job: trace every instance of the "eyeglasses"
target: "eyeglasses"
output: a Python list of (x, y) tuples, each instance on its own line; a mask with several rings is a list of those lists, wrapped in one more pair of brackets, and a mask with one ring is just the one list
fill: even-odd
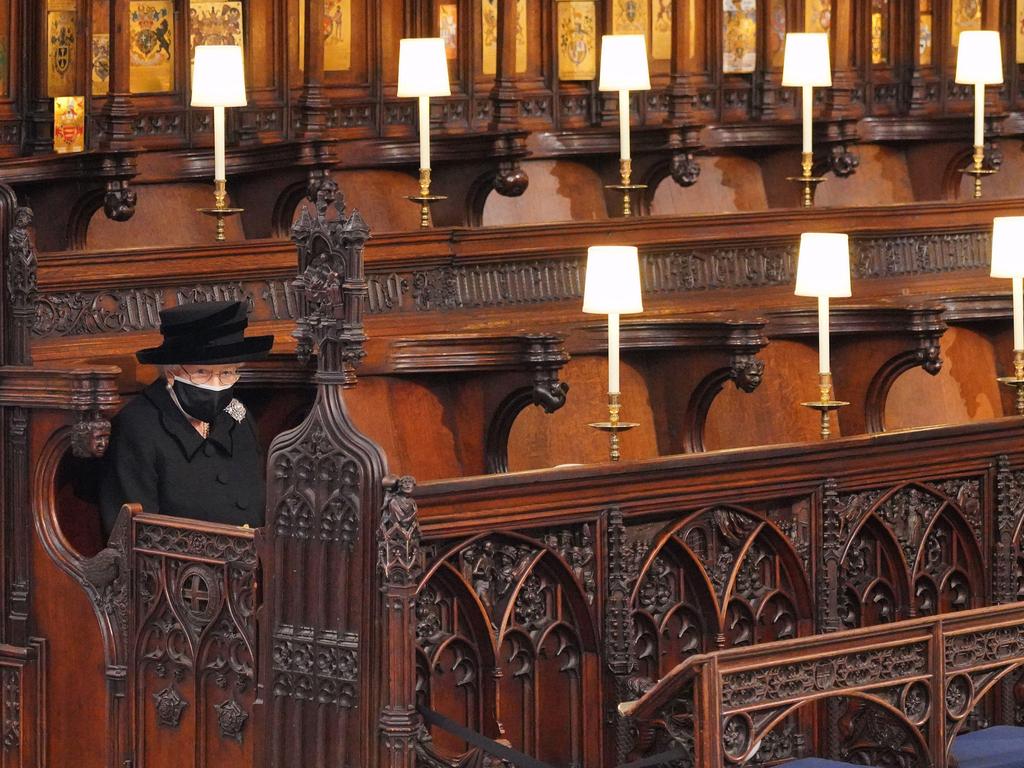
[(184, 371), (192, 382), (196, 384), (206, 384), (216, 379), (222, 384), (232, 384), (238, 381), (240, 377), (239, 368), (214, 370), (209, 368), (200, 368), (191, 369), (185, 366), (181, 366), (182, 371)]

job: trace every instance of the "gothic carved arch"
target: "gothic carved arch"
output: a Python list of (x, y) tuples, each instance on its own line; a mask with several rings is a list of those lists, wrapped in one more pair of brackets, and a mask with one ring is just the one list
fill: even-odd
[(870, 381), (865, 398), (865, 425), (868, 433), (885, 432), (885, 407), (889, 393), (896, 380), (905, 373), (917, 367), (921, 367), (932, 376), (936, 376), (942, 368), (941, 351), (938, 338), (928, 337), (920, 340), (918, 348), (900, 353), (886, 361)]
[[(419, 678), (416, 691), (421, 698), (429, 698), (432, 679), (450, 678), (446, 690), (457, 695), (437, 704), (449, 715), (495, 739), (504, 734), (514, 747), (556, 763), (583, 764), (596, 747), (584, 739), (585, 696), (595, 694), (599, 682), (595, 665), (584, 663), (584, 656), (597, 657), (597, 634), (585, 586), (571, 564), (549, 542), (510, 532), (475, 535), (439, 551), (419, 582), (416, 600), (416, 634)], [(553, 734), (521, 729), (521, 723), (532, 721), (532, 714), (560, 701), (567, 707), (568, 726)], [(461, 765), (471, 753), (461, 741), (433, 734), (431, 744), (420, 745), (432, 760)]]
[(980, 583), (983, 571), (978, 536), (977, 500), (963, 490), (971, 480), (960, 481), (952, 480), (934, 484), (908, 483), (897, 485), (857, 508), (847, 508), (849, 537), (841, 551), (839, 602), (840, 622), (847, 628), (900, 619), (919, 614), (927, 615), (943, 608), (955, 610), (972, 606), (982, 596), (970, 594), (970, 583)]
[(789, 541), (771, 522), (753, 511), (739, 507), (718, 506), (700, 510), (670, 524), (658, 534), (639, 571), (630, 602), (636, 629), (634, 648), (644, 674), (656, 678), (689, 655), (710, 648), (712, 643), (722, 647), (798, 636), (810, 629), (812, 599), (800, 558)]
[(299, 181), (285, 187), (278, 196), (273, 206), (271, 226), (272, 237), (283, 238), (288, 237), (291, 228), (299, 207), (302, 202), (306, 197), (309, 182)]

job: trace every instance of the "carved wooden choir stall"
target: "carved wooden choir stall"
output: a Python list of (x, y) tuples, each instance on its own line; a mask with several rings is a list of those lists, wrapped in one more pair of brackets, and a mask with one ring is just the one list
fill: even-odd
[[(1019, 213), (1024, 159), (1024, 2), (989, 0), (0, 0), (0, 593), (0, 768), (597, 768), (778, 766), (816, 758), (886, 768), (1003, 768), (1024, 749), (1024, 403), (1009, 285), (990, 278), (994, 218)], [(243, 369), (236, 390), (255, 420), (265, 457), (266, 526), (255, 529), (171, 518), (128, 502), (109, 538), (102, 534), (97, 495), (114, 414), (159, 375), (133, 355), (158, 340), (162, 308), (228, 298), (246, 303), (251, 327), (275, 337), (272, 355)], [(816, 412), (819, 314), (794, 288), (802, 233), (848, 233), (852, 295), (831, 306), (831, 375), (839, 408), (826, 441)], [(581, 312), (589, 246), (636, 245), (645, 312), (615, 320)], [(427, 96), (423, 113), (399, 87), (400, 40), (439, 37), (451, 93)], [(601, 91), (601, 35), (644, 34), (650, 90)], [(242, 99), (211, 104), (196, 83), (197, 47), (239, 45)], [(783, 85), (786, 33), (826, 34), (831, 87)], [(999, 32), (1002, 83), (958, 82), (961, 32)], [(621, 461), (609, 462), (608, 439), (588, 425), (608, 416), (609, 331), (617, 326), (621, 364)]]

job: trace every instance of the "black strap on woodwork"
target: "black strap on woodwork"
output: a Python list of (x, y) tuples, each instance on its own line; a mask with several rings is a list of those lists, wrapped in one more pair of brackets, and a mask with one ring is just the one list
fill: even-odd
[(483, 750), (488, 753), (512, 763), (520, 768), (552, 768), (551, 766), (532, 757), (486, 737), (454, 721), (427, 707), (421, 705), (416, 708), (420, 714), (428, 724), (436, 726), (459, 737), (468, 743)]
[(634, 761), (627, 763), (621, 764), (616, 768), (647, 768), (667, 764), (689, 755), (689, 752), (685, 749), (680, 747), (664, 752), (660, 753)]

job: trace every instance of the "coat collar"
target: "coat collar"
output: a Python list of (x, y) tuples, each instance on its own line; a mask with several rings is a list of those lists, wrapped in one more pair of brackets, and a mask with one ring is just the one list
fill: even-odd
[(171, 398), (167, 390), (166, 381), (160, 378), (144, 390), (144, 394), (158, 410), (163, 428), (177, 441), (187, 459), (191, 461), (199, 449), (208, 441), (215, 444), (230, 455), (233, 451), (233, 431), (237, 422), (225, 412), (220, 413), (211, 425), (208, 437), (204, 439), (191, 424), (178, 406)]

